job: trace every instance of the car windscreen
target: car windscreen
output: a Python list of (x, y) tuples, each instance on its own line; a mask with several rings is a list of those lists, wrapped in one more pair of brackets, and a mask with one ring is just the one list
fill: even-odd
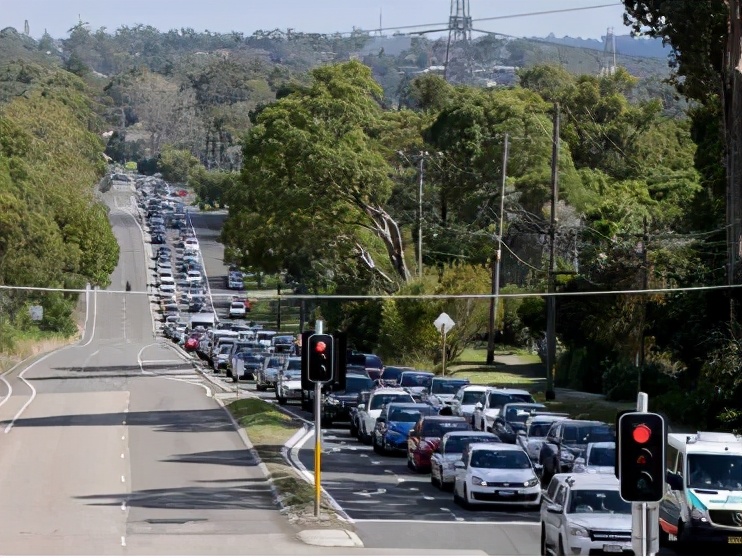
[(383, 370), (381, 377), (384, 380), (399, 380), (401, 375), (404, 370), (399, 368), (393, 367), (388, 367)]
[(532, 409), (536, 409), (539, 407), (519, 406), (514, 406), (510, 405), (507, 409), (505, 417), (506, 421), (522, 421), (524, 412), (527, 416)]
[(301, 370), (301, 360), (299, 359), (291, 359), (290, 361), (289, 359), (287, 366), (287, 370)]
[(431, 393), (436, 394), (446, 394), (451, 395), (457, 393), (460, 388), (468, 383), (463, 381), (441, 380), (437, 380), (432, 381), (431, 389)]
[(301, 370), (299, 369), (288, 369), (284, 371), (284, 376), (288, 379), (293, 380), (300, 379), (301, 377)]
[(510, 395), (506, 394), (496, 393), (490, 393), (488, 399), (490, 408), (500, 408), (506, 404), (513, 401)]
[(372, 355), (365, 355), (365, 364), (364, 364), (366, 368), (381, 369), (383, 368), (383, 364), (379, 357)]
[(537, 422), (530, 425), (528, 432), (528, 437), (542, 438), (546, 437), (553, 423), (549, 423)]
[(481, 435), (463, 436), (452, 436), (445, 442), (444, 453), (451, 454), (462, 454), (464, 450), (469, 443), (476, 443), (480, 442), (484, 443), (496, 441), (493, 436), (486, 436), (479, 434)]
[(367, 390), (373, 389), (374, 385), (374, 381), (369, 378), (346, 378), (346, 384), (345, 391), (348, 393), (358, 393), (362, 391)]
[(567, 513), (598, 513), (621, 514), (631, 514), (631, 504), (625, 501), (621, 498), (618, 490), (573, 490), (570, 496), (570, 501)]
[(615, 441), (615, 435), (609, 426), (599, 425), (573, 426), (567, 425), (564, 428), (564, 432), (562, 437), (565, 444), (575, 444), (582, 445), (594, 442), (600, 442)]
[(616, 458), (616, 447), (593, 447), (590, 451), (587, 464), (589, 466), (603, 467), (614, 466)]
[(414, 402), (409, 394), (403, 394), (378, 394), (373, 396), (370, 400), (370, 410), (376, 410), (380, 409), (385, 405), (392, 402)]
[(481, 449), (473, 452), (470, 463), (472, 467), (490, 469), (526, 469), (531, 468), (531, 463), (526, 454), (522, 451), (500, 450)]
[(469, 430), (469, 425), (467, 422), (462, 420), (463, 421), (427, 421), (423, 422), (421, 435), (424, 437), (442, 437), (445, 433), (457, 430)]
[(710, 454), (688, 454), (688, 488), (692, 488), (712, 490), (742, 490), (742, 456), (736, 455)]
[(293, 344), (294, 340), (293, 337), (289, 336), (278, 336), (273, 338), (273, 343), (274, 345), (279, 344)]
[(405, 387), (429, 387), (432, 381), (432, 376), (424, 374), (417, 374), (405, 372), (401, 377), (400, 386)]
[(465, 391), (463, 395), (462, 401), (461, 405), (474, 405), (482, 400), (483, 392), (479, 391)]
[(389, 421), (399, 422), (414, 423), (418, 421), (422, 412), (418, 409), (392, 408), (388, 416)]

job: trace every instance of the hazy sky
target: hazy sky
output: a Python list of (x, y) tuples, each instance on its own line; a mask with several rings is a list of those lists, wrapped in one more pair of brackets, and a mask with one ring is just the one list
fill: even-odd
[[(31, 36), (39, 38), (46, 29), (54, 38), (65, 38), (80, 16), (94, 31), (104, 26), (111, 33), (123, 25), (130, 26), (138, 24), (150, 25), (162, 31), (189, 27), (199, 31), (226, 32), (237, 31), (249, 35), (259, 29), (267, 30), (292, 28), (298, 31), (323, 33), (352, 31), (354, 27), (369, 30), (378, 28), (381, 9), (383, 27), (447, 22), (451, 0), (0, 0), (0, 29), (11, 26), (23, 32), (25, 19), (29, 21)], [(475, 28), (518, 36), (544, 36), (550, 34), (599, 39), (612, 26), (617, 35), (629, 33), (622, 23), (623, 6), (618, 0), (470, 0), (471, 16), (475, 19), (545, 11), (612, 4), (608, 7), (572, 12), (547, 14), (488, 21), (474, 22)]]

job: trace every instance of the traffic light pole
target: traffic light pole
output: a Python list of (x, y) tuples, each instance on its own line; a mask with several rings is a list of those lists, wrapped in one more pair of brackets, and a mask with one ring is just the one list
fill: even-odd
[[(315, 382), (314, 389), (314, 403), (315, 425), (315, 458), (314, 462), (315, 484), (315, 504), (314, 509), (315, 517), (320, 517), (321, 491), (321, 418), (322, 406), (321, 402), (322, 394), (322, 382)], [(315, 334), (323, 334), (323, 320), (316, 320), (315, 329)]]
[[(659, 504), (655, 502), (632, 502), (632, 546), (636, 554), (642, 556), (654, 556), (659, 549)], [(648, 394), (639, 391), (637, 399), (637, 412), (648, 413)]]

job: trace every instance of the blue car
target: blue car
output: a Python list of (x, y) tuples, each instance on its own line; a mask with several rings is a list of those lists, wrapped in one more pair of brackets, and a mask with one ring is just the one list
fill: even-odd
[(426, 403), (389, 403), (377, 419), (372, 438), (372, 444), (375, 452), (381, 454), (396, 452), (402, 453), (407, 451), (407, 441), (409, 432), (422, 416), (429, 416), (437, 413), (436, 409)]

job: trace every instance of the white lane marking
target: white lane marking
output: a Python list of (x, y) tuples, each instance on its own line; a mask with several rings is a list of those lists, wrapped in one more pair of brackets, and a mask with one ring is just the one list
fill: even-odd
[(121, 546), (124, 547), (126, 546), (125, 537), (123, 536), (121, 536)]
[(125, 440), (125, 436), (122, 436), (121, 439), (124, 440)]
[(207, 386), (199, 382), (193, 381), (186, 379), (177, 378), (161, 376), (160, 378), (165, 380), (176, 381), (186, 383), (197, 386), (203, 388), (206, 392), (207, 397), (212, 398), (212, 393), (211, 389)]
[[(361, 523), (408, 523), (431, 524), (451, 524), (453, 521), (439, 520), (427, 520), (405, 519), (354, 519), (354, 522)], [(520, 526), (532, 526), (536, 527), (541, 524), (538, 522), (514, 521), (466, 521), (467, 524), (478, 525)], [(445, 508), (441, 508), (441, 510), (451, 513), (449, 509)], [(364, 499), (363, 503), (368, 503), (368, 501)]]
[(123, 483), (127, 482), (125, 480), (125, 476), (123, 475), (121, 475), (121, 482)]
[(123, 453), (122, 452), (120, 456), (123, 460), (125, 458), (125, 454)]
[(121, 505), (121, 509), (122, 511), (126, 511), (126, 501), (123, 501)]
[(142, 364), (150, 365), (153, 364), (183, 364), (184, 360), (183, 359), (179, 359), (177, 360), (143, 360), (139, 363)]
[(409, 490), (412, 491), (419, 491), (419, 489), (418, 488), (410, 487)]
[(155, 342), (145, 346), (141, 348), (137, 355), (137, 359), (140, 370), (142, 374), (147, 375), (154, 375), (154, 373), (144, 370), (143, 362), (142, 358), (142, 354), (147, 348), (160, 344)]
[(93, 291), (93, 307), (92, 330), (89, 338), (87, 342), (79, 346), (84, 347), (90, 345), (95, 337), (95, 333), (97, 317), (97, 293), (98, 289), (96, 286)]
[(6, 380), (4, 376), (11, 371), (14, 367), (13, 368), (1, 376), (0, 375), (0, 380), (6, 384), (8, 391), (6, 395), (0, 403), (1, 407), (11, 396), (13, 392), (13, 390), (11, 384)]
[(425, 495), (422, 497), (426, 500), (431, 500), (429, 501), (435, 500), (435, 497)]

